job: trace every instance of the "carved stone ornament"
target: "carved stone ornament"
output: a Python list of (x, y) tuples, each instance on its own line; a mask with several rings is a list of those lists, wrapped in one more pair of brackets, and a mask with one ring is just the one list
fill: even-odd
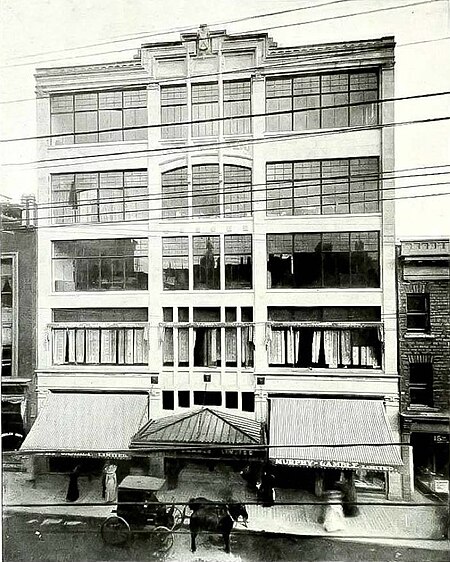
[(210, 34), (209, 30), (206, 24), (201, 24), (197, 33), (197, 54), (211, 54), (212, 50), (212, 46)]

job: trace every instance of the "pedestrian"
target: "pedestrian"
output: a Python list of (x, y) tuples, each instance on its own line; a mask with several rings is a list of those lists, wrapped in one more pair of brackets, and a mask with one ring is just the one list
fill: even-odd
[(106, 485), (105, 487), (106, 479), (106, 472), (107, 468), (110, 464), (110, 463), (109, 459), (105, 464), (102, 471), (102, 480), (101, 478), (102, 486), (102, 498), (105, 499), (106, 491)]
[(270, 507), (274, 505), (275, 499), (275, 492), (274, 488), (275, 478), (271, 471), (268, 469), (264, 469), (259, 486), (259, 496), (263, 507)]
[(66, 501), (75, 502), (79, 497), (79, 492), (78, 481), (81, 465), (77, 465), (72, 471), (69, 475), (69, 484), (67, 493), (66, 497)]
[(342, 504), (342, 493), (338, 490), (331, 490), (326, 493), (327, 503), (323, 520), (323, 527), (328, 532), (333, 532), (343, 530), (345, 526), (343, 509)]
[(116, 474), (117, 466), (111, 463), (109, 463), (105, 468), (105, 498), (108, 503), (112, 503), (112, 502), (116, 501), (117, 491), (117, 476)]

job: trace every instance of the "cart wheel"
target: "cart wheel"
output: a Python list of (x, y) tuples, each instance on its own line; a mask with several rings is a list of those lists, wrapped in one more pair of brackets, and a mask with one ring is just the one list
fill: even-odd
[(157, 526), (154, 530), (152, 534), (155, 538), (155, 542), (156, 542), (158, 546), (158, 550), (162, 552), (166, 552), (172, 547), (174, 540), (174, 536), (172, 530), (166, 527), (162, 526)]
[(183, 514), (179, 508), (175, 507), (174, 506), (172, 513), (173, 521), (172, 530), (178, 530), (182, 525), (184, 521), (184, 519)]
[(103, 541), (107, 544), (118, 546), (127, 543), (130, 537), (131, 531), (130, 527), (126, 520), (118, 516), (109, 516), (103, 523), (101, 527), (101, 533)]

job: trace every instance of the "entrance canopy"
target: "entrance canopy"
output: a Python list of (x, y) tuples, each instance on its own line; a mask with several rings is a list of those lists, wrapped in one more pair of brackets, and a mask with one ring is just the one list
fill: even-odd
[(148, 417), (148, 394), (67, 393), (50, 392), (35, 422), (21, 447), (20, 451), (33, 451), (56, 455), (123, 457), (123, 453), (114, 454), (115, 451), (127, 449), (132, 436)]
[(395, 445), (392, 433), (385, 412), (383, 402), (378, 400), (327, 399), (313, 398), (272, 398), (270, 414), (270, 439), (269, 458), (277, 464), (295, 466), (352, 469), (362, 469), (390, 471), (402, 465), (399, 446)]
[(262, 427), (261, 423), (242, 417), (233, 415), (210, 408), (204, 408), (177, 415), (173, 415), (150, 421), (133, 437), (130, 447), (140, 448), (179, 444), (194, 445), (214, 445), (218, 446), (257, 445), (264, 443)]

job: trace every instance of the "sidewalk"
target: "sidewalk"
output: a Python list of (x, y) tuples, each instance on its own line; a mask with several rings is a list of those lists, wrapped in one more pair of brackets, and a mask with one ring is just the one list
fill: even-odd
[[(322, 508), (317, 498), (307, 492), (299, 490), (277, 489), (277, 502), (297, 502), (299, 505), (277, 505), (267, 508), (255, 504), (255, 497), (235, 473), (221, 475), (220, 482), (207, 475), (203, 477), (197, 470), (182, 472), (177, 490), (158, 492), (159, 501), (186, 503), (190, 497), (203, 496), (213, 500), (220, 500), (229, 488), (233, 490), (233, 497), (239, 501), (247, 502), (248, 520), (248, 531), (309, 536), (321, 536), (343, 540), (354, 540), (444, 550), (448, 550), (448, 542), (445, 538), (447, 531), (448, 509), (446, 505), (433, 503), (418, 492), (413, 503), (388, 504), (382, 497), (377, 500), (374, 496), (359, 494), (359, 502), (378, 502), (374, 505), (360, 505), (360, 513), (357, 517), (345, 519), (345, 530), (328, 533), (318, 521)], [(100, 478), (79, 478), (80, 498), (74, 503), (65, 503), (68, 479), (65, 475), (48, 475), (40, 476), (35, 486), (28, 480), (26, 474), (14, 472), (3, 472), (3, 504), (5, 513), (11, 510), (74, 517), (106, 518), (116, 506), (102, 500)], [(418, 506), (414, 503), (427, 504)], [(238, 524), (239, 530), (244, 528)]]

